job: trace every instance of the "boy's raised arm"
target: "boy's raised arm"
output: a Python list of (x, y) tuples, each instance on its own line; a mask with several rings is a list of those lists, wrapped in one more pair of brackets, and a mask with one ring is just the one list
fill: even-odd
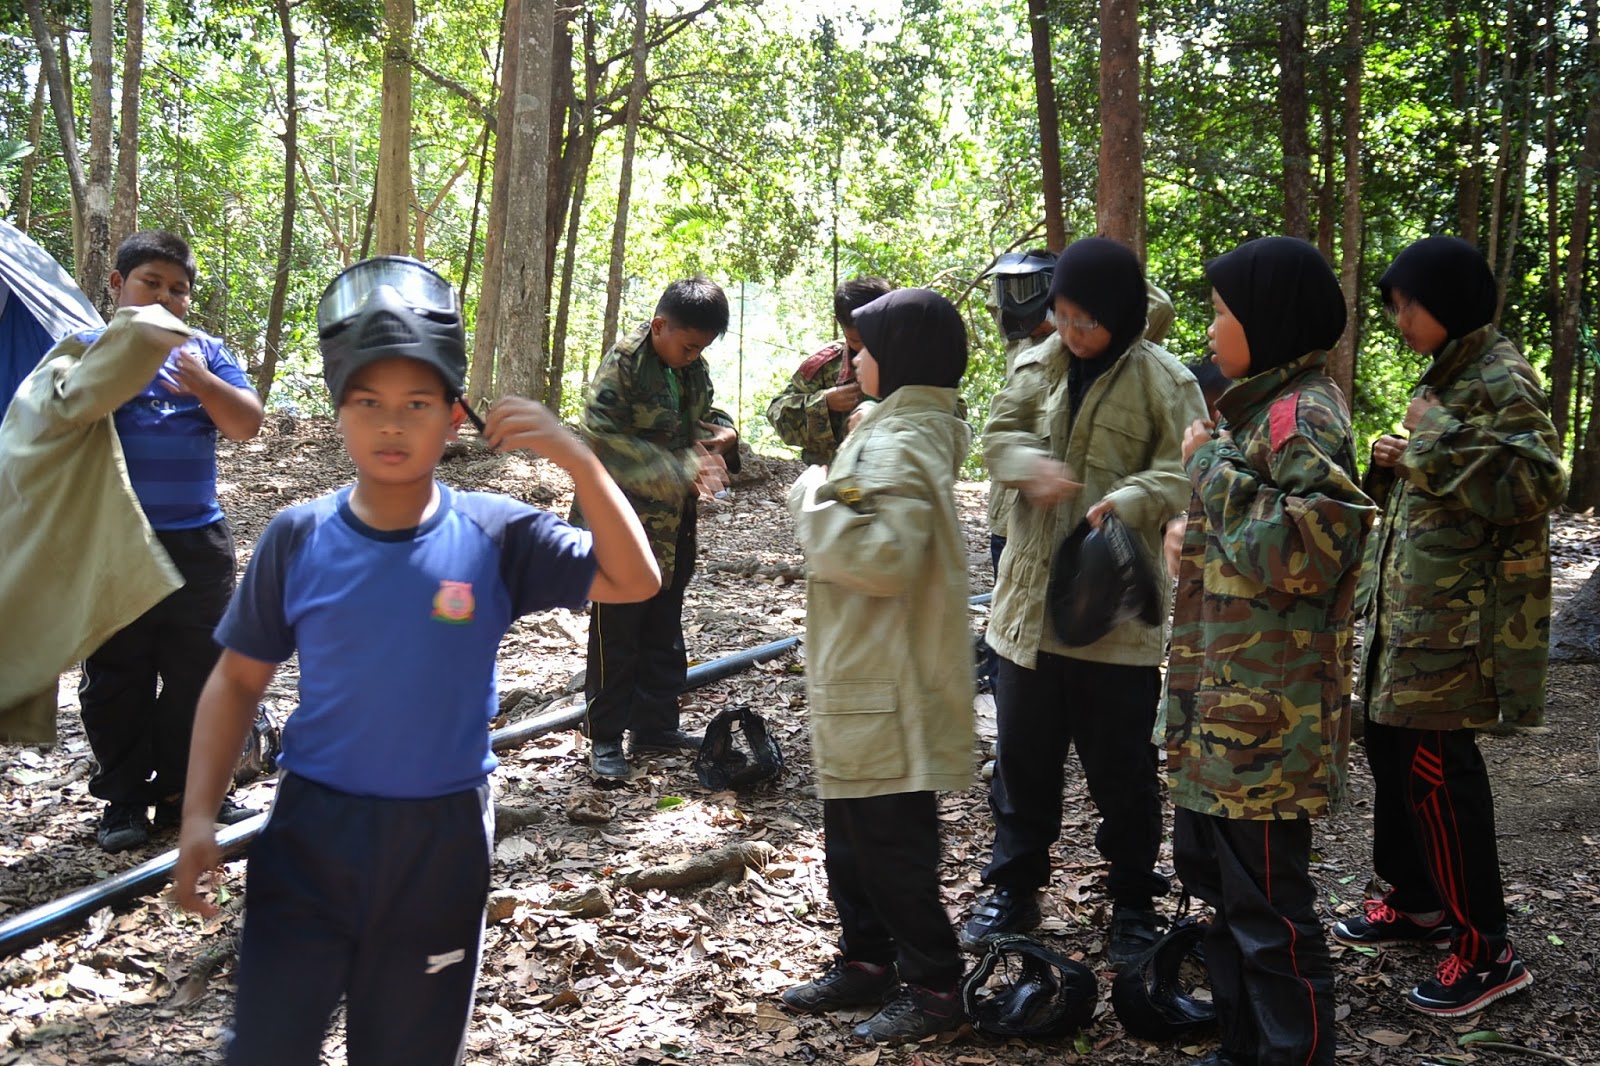
[(589, 594), (592, 600), (605, 603), (637, 602), (650, 598), (660, 590), (660, 573), (639, 519), (599, 459), (581, 439), (566, 430), (545, 406), (521, 397), (505, 397), (497, 401), (487, 416), (485, 435), (490, 446), (501, 452), (522, 448), (560, 465), (573, 479), (577, 500), (592, 534), (597, 571)]

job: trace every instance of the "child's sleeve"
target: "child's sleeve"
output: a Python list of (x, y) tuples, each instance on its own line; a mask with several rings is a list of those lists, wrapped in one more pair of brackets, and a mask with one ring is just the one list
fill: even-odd
[[(870, 596), (895, 596), (904, 593), (923, 572), (923, 562), (931, 540), (935, 516), (926, 480), (912, 477), (895, 486), (870, 487), (830, 483), (822, 467), (809, 467), (791, 489), (788, 502), (795, 524), (795, 533), (805, 555), (808, 570), (813, 579), (841, 585)], [(870, 452), (861, 456), (862, 467), (871, 464)]]
[(1487, 417), (1462, 420), (1447, 407), (1435, 407), (1426, 413), (1410, 437), (1396, 474), (1432, 495), (1455, 500), (1490, 523), (1505, 525), (1518, 524), (1547, 514), (1564, 500), (1567, 478), (1560, 459), (1561, 449), (1542, 391), (1529, 368), (1519, 362), (1496, 362), (1483, 368), (1489, 411)]
[(260, 538), (244, 575), (215, 631), (215, 639), (223, 647), (262, 662), (280, 663), (288, 659), (296, 649), (294, 632), (288, 621), (285, 603), (285, 577), (296, 551), (312, 526), (309, 512), (298, 510), (281, 512), (273, 518)]
[(675, 453), (640, 436), (640, 432), (651, 429), (653, 420), (676, 416), (670, 412), (658, 411), (640, 401), (630, 369), (615, 350), (603, 359), (590, 384), (581, 423), (582, 434), (615, 482), (628, 494), (678, 504), (687, 498), (698, 473), (698, 459), (691, 450)]
[(1334, 587), (1347, 570), (1359, 563), (1365, 537), (1375, 517), (1375, 508), (1337, 456), (1349, 450), (1348, 431), (1324, 411), (1301, 404), (1301, 417), (1282, 440), (1273, 440), (1269, 478), (1261, 475), (1230, 438), (1220, 437), (1201, 446), (1188, 461), (1207, 522), (1216, 533), (1221, 551), (1241, 574), (1271, 588), (1291, 594), (1319, 594)]
[(1046, 390), (1045, 376), (1042, 364), (1024, 364), (1016, 367), (1007, 382), (991, 401), (990, 414), (983, 431), (983, 451), (985, 463), (993, 479), (1014, 489), (1033, 475), (1038, 459), (1050, 457), (1045, 440), (1036, 432)]
[(1154, 433), (1150, 445), (1150, 459), (1147, 468), (1117, 480), (1106, 494), (1124, 523), (1135, 529), (1152, 530), (1186, 510), (1193, 490), (1183, 468), (1181, 445), (1186, 428), (1196, 419), (1207, 418), (1203, 394), (1191, 375), (1174, 390), (1169, 403), (1151, 398), (1150, 411)]
[(506, 499), (507, 511), (502, 540), (501, 575), (510, 594), (513, 617), (558, 607), (579, 611), (586, 606), (597, 570), (591, 532), (573, 526), (550, 513)]
[(226, 347), (220, 339), (208, 338), (203, 340), (206, 363), (211, 372), (229, 385), (255, 392), (254, 386), (244, 372), (238, 360)]

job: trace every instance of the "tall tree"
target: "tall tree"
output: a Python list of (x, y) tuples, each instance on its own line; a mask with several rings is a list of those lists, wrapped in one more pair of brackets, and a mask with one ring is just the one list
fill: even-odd
[(294, 223), (298, 204), (297, 189), (297, 173), (300, 163), (298, 142), (300, 107), (298, 98), (297, 53), (298, 38), (293, 25), (293, 5), (286, 0), (273, 0), (284, 49), (283, 164), (283, 198), (273, 284), (268, 306), (263, 357), (256, 379), (256, 389), (264, 404), (269, 396), (280, 359), (285, 312), (293, 250)]
[(474, 346), (469, 375), (469, 397), (473, 403), (481, 403), (494, 392), (503, 270), (501, 262), (510, 197), (511, 163), (517, 101), (513, 91), (520, 63), (523, 0), (505, 0), (502, 24), (502, 63), (500, 73), (495, 116), (495, 156), (482, 268), (482, 284), (477, 309)]
[(412, 85), (411, 55), (414, 18), (413, 0), (384, 0), (384, 39), (383, 84), (376, 190), (375, 225), (375, 250), (377, 254), (407, 254), (412, 238), (410, 218), (414, 193), (411, 169)]
[(1142, 123), (1138, 0), (1100, 0), (1101, 45), (1099, 71), (1101, 133), (1097, 204), (1097, 229), (1101, 234), (1128, 244), (1144, 260)]
[(1051, 39), (1046, 0), (1028, 0), (1028, 9), (1035, 94), (1039, 132), (1042, 185), (1047, 246), (1054, 250), (1064, 249), (1068, 241), (1063, 206), (1060, 131), (1052, 71)]
[(1361, 335), (1360, 295), (1363, 252), (1362, 157), (1363, 22), (1364, 3), (1360, 0), (1350, 0), (1347, 8), (1343, 55), (1344, 88), (1343, 117), (1344, 176), (1340, 271), (1341, 288), (1350, 313), (1346, 331), (1331, 354), (1329, 374), (1349, 398), (1355, 396), (1355, 370)]
[(108, 280), (111, 256), (112, 108), (112, 62), (114, 46), (113, 0), (91, 0), (90, 56), (90, 132), (85, 202), (81, 206), (84, 223), (84, 252), (77, 265), (78, 285), (102, 313), (109, 313), (112, 307)]
[[(1552, 418), (1558, 433), (1564, 441), (1572, 424), (1573, 382), (1582, 309), (1586, 259), (1592, 221), (1596, 176), (1600, 168), (1600, 88), (1594, 83), (1600, 79), (1600, 3), (1590, 3), (1588, 18), (1588, 39), (1584, 54), (1584, 65), (1590, 86), (1581, 147), (1577, 165), (1564, 269), (1560, 270), (1561, 290), (1553, 338), (1550, 371)], [(1559, 265), (1553, 259), (1549, 269), (1556, 276)]]
[(1281, 3), (1278, 48), (1279, 83), (1278, 95), (1282, 132), (1281, 137), (1284, 197), (1284, 234), (1307, 239), (1311, 236), (1309, 214), (1310, 168), (1309, 111), (1306, 64), (1306, 32), (1307, 10), (1306, 0), (1285, 0)]
[(110, 247), (114, 249), (138, 228), (139, 204), (139, 124), (144, 28), (146, 13), (145, 0), (126, 0), (124, 48), (120, 93), (121, 97), (118, 136), (117, 179), (110, 228)]
[(634, 20), (632, 58), (632, 75), (627, 100), (617, 202), (610, 259), (602, 343), (603, 350), (609, 350), (616, 338), (622, 293), (629, 208), (640, 114), (647, 87), (646, 0), (634, 0)]
[(43, 118), (46, 88), (46, 76), (42, 66), (37, 78), (29, 114), (28, 142), (33, 149), (22, 161), (17, 194), (14, 202), (16, 226), (25, 232), (29, 229), (32, 219), (34, 181), (42, 154)]

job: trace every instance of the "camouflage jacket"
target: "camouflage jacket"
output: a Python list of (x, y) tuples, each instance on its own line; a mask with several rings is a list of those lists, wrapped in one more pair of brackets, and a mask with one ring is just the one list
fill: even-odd
[[(709, 371), (702, 358), (677, 371), (666, 366), (653, 351), (648, 322), (617, 342), (598, 365), (589, 386), (580, 425), (582, 434), (638, 514), (660, 568), (664, 587), (672, 578), (678, 534), (686, 514), (693, 520), (694, 482), (700, 465), (693, 444), (709, 434), (698, 425), (702, 421), (733, 427), (730, 416), (712, 407), (713, 390)], [(725, 456), (732, 470), (737, 468), (737, 451)], [(575, 524), (584, 524), (576, 505), (571, 516)]]
[(1182, 552), (1163, 710), (1156, 739), (1165, 746), (1171, 798), (1176, 806), (1233, 819), (1286, 819), (1322, 815), (1342, 798), (1349, 743), (1355, 593), (1363, 545), (1376, 509), (1358, 485), (1348, 406), (1340, 388), (1325, 374), (1326, 353), (1316, 352), (1233, 386), (1219, 401), (1223, 433), (1194, 452), (1186, 465), (1194, 486)]
[(1538, 375), (1512, 345), (1490, 325), (1445, 347), (1420, 379), (1418, 393), (1430, 388), (1442, 405), (1427, 412), (1413, 432), (1397, 467), (1370, 469), (1366, 487), (1383, 509), (1382, 525), (1370, 548), (1376, 586), (1366, 611), (1366, 652), (1361, 681), (1368, 716), (1383, 724), (1432, 730), (1488, 727), (1497, 723), (1534, 726), (1543, 720), (1550, 604), (1549, 513), (1563, 500), (1566, 484), (1559, 445)]
[(770, 402), (766, 417), (782, 441), (801, 450), (801, 460), (812, 465), (826, 465), (831, 463), (846, 433), (846, 422), (851, 412), (829, 411), (824, 394), (827, 389), (855, 381), (854, 369), (844, 341), (834, 341), (805, 360), (782, 392)]

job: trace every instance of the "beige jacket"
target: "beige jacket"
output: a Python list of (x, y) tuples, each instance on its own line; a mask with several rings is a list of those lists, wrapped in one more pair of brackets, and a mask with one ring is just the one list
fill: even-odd
[(0, 742), (53, 744), (56, 733), (56, 691), (59, 674), (184, 583), (145, 519), (129, 480), (112, 416), (115, 409), (147, 387), (172, 349), (192, 334), (182, 322), (158, 306), (119, 309), (102, 336), (88, 348), (73, 336), (58, 342), (20, 386), (0, 426), (0, 588)]
[(955, 416), (956, 390), (905, 385), (871, 410), (844, 442), (831, 468), (810, 467), (792, 487), (788, 503), (807, 562), (807, 679), (815, 770), (821, 799), (841, 799), (970, 787), (973, 779), (973, 674), (965, 543), (953, 493), (954, 481), (968, 447), (971, 430)]
[(1165, 625), (1149, 626), (1135, 619), (1121, 624), (1095, 644), (1071, 649), (1060, 643), (1046, 615), (1046, 592), (1054, 552), (1096, 502), (1110, 497), (1120, 518), (1139, 536), (1163, 589), (1169, 588), (1160, 538), (1165, 521), (1186, 511), (1191, 490), (1181, 464), (1181, 440), (1187, 425), (1206, 414), (1201, 392), (1192, 374), (1163, 348), (1140, 339), (1089, 387), (1076, 420), (1071, 417), (1067, 386), (1069, 351), (1040, 346), (1020, 355), (1010, 381), (995, 400), (985, 433), (984, 455), (994, 480), (1014, 488), (1029, 478), (1040, 456), (1063, 461), (1084, 490), (1051, 508), (1039, 508), (1020, 495), (1012, 512), (987, 632), (988, 643), (1011, 662), (1033, 669), (1040, 651), (1077, 659), (1126, 665), (1159, 665), (1164, 653)]

